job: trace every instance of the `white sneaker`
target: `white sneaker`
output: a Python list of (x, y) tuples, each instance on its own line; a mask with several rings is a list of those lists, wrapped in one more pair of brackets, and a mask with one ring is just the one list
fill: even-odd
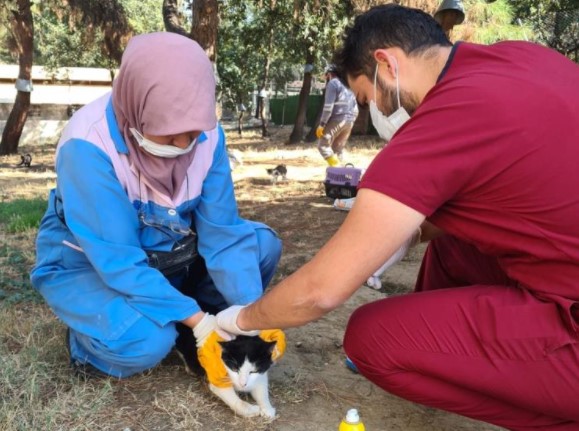
[(366, 284), (370, 287), (376, 290), (380, 290), (382, 286), (381, 282), (380, 277), (373, 275), (367, 279), (367, 280)]

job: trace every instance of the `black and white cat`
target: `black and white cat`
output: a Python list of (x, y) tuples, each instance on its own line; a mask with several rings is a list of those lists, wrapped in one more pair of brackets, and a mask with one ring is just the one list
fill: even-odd
[[(276, 341), (266, 341), (258, 336), (239, 336), (232, 340), (219, 342), (222, 348), (221, 357), (224, 363), (227, 374), (233, 385), (225, 388), (221, 388), (209, 383), (209, 390), (223, 401), (237, 414), (244, 417), (262, 416), (271, 419), (275, 418), (276, 411), (269, 400), (268, 371), (273, 364), (272, 355), (276, 345)], [(178, 324), (177, 352), (186, 365), (187, 373), (201, 375), (205, 373), (197, 358), (195, 340), (190, 329), (182, 324)], [(258, 405), (243, 401), (236, 392), (248, 392)]]
[[(268, 371), (273, 364), (272, 355), (276, 342), (268, 342), (257, 336), (237, 336), (234, 340), (221, 342), (222, 352), (222, 358), (228, 375), (234, 387), (222, 388), (209, 384), (210, 390), (230, 407), (233, 411), (241, 416), (248, 417), (261, 416), (271, 419), (275, 418), (276, 411), (269, 400)], [(243, 401), (236, 392), (249, 392), (257, 405)]]
[(283, 180), (286, 180), (287, 172), (287, 168), (285, 164), (281, 164), (279, 165), (278, 165), (274, 168), (266, 169), (267, 173), (271, 176), (271, 180), (272, 184), (276, 184), (280, 176)]

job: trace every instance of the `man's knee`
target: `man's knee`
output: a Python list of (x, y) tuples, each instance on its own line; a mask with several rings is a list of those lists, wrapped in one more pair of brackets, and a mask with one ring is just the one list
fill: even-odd
[(358, 367), (362, 371), (374, 373), (378, 371), (382, 373), (391, 368), (395, 368), (393, 364), (395, 352), (386, 347), (389, 343), (386, 337), (396, 336), (387, 331), (389, 317), (384, 317), (390, 315), (395, 320), (397, 306), (391, 306), (389, 299), (362, 305), (351, 315), (345, 331), (343, 346), (347, 355)]
[(362, 306), (354, 311), (350, 317), (345, 332), (343, 346), (348, 357), (353, 360), (362, 360), (367, 352), (366, 344), (368, 343), (368, 337), (370, 333), (370, 326), (372, 325), (372, 321), (368, 317), (368, 313), (364, 313), (365, 306)]
[(332, 155), (333, 154), (332, 145), (332, 140), (324, 137), (323, 137), (319, 139), (317, 144), (317, 148), (322, 157), (326, 158)]

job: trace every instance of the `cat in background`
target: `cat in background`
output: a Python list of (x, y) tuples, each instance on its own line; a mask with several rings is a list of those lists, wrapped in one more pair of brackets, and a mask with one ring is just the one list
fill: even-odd
[(27, 167), (31, 167), (32, 157), (30, 154), (26, 154), (24, 155), (20, 155), (21, 158), (21, 162), (16, 166), (21, 167), (19, 166)]
[(280, 164), (274, 168), (266, 169), (267, 173), (271, 176), (271, 180), (272, 184), (276, 184), (280, 176), (283, 180), (286, 180), (287, 172), (287, 168), (285, 164)]

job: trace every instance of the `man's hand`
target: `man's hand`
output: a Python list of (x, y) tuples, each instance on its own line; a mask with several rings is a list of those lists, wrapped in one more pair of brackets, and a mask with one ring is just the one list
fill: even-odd
[(221, 357), (222, 351), (219, 341), (229, 341), (232, 337), (224, 331), (220, 330), (217, 324), (217, 320), (215, 316), (206, 313), (200, 322), (192, 329), (196, 340), (198, 358), (207, 375), (209, 382), (215, 386), (221, 388), (231, 387), (232, 385)]
[(237, 321), (239, 314), (246, 306), (237, 305), (233, 305), (217, 314), (217, 323), (219, 327), (230, 334), (239, 335), (253, 336), (258, 335), (260, 331), (257, 330), (247, 331), (240, 329), (238, 325), (237, 326)]
[(324, 126), (321, 126), (321, 125), (317, 127), (316, 132), (316, 136), (319, 140), (324, 134)]
[(286, 348), (286, 344), (285, 335), (283, 331), (279, 329), (259, 330), (245, 331), (240, 329), (236, 322), (240, 312), (247, 306), (233, 305), (217, 314), (217, 323), (219, 327), (229, 333), (238, 335), (255, 336), (257, 335), (265, 341), (271, 342), (273, 341), (276, 343), (272, 351), (272, 360), (275, 362), (283, 356)]

